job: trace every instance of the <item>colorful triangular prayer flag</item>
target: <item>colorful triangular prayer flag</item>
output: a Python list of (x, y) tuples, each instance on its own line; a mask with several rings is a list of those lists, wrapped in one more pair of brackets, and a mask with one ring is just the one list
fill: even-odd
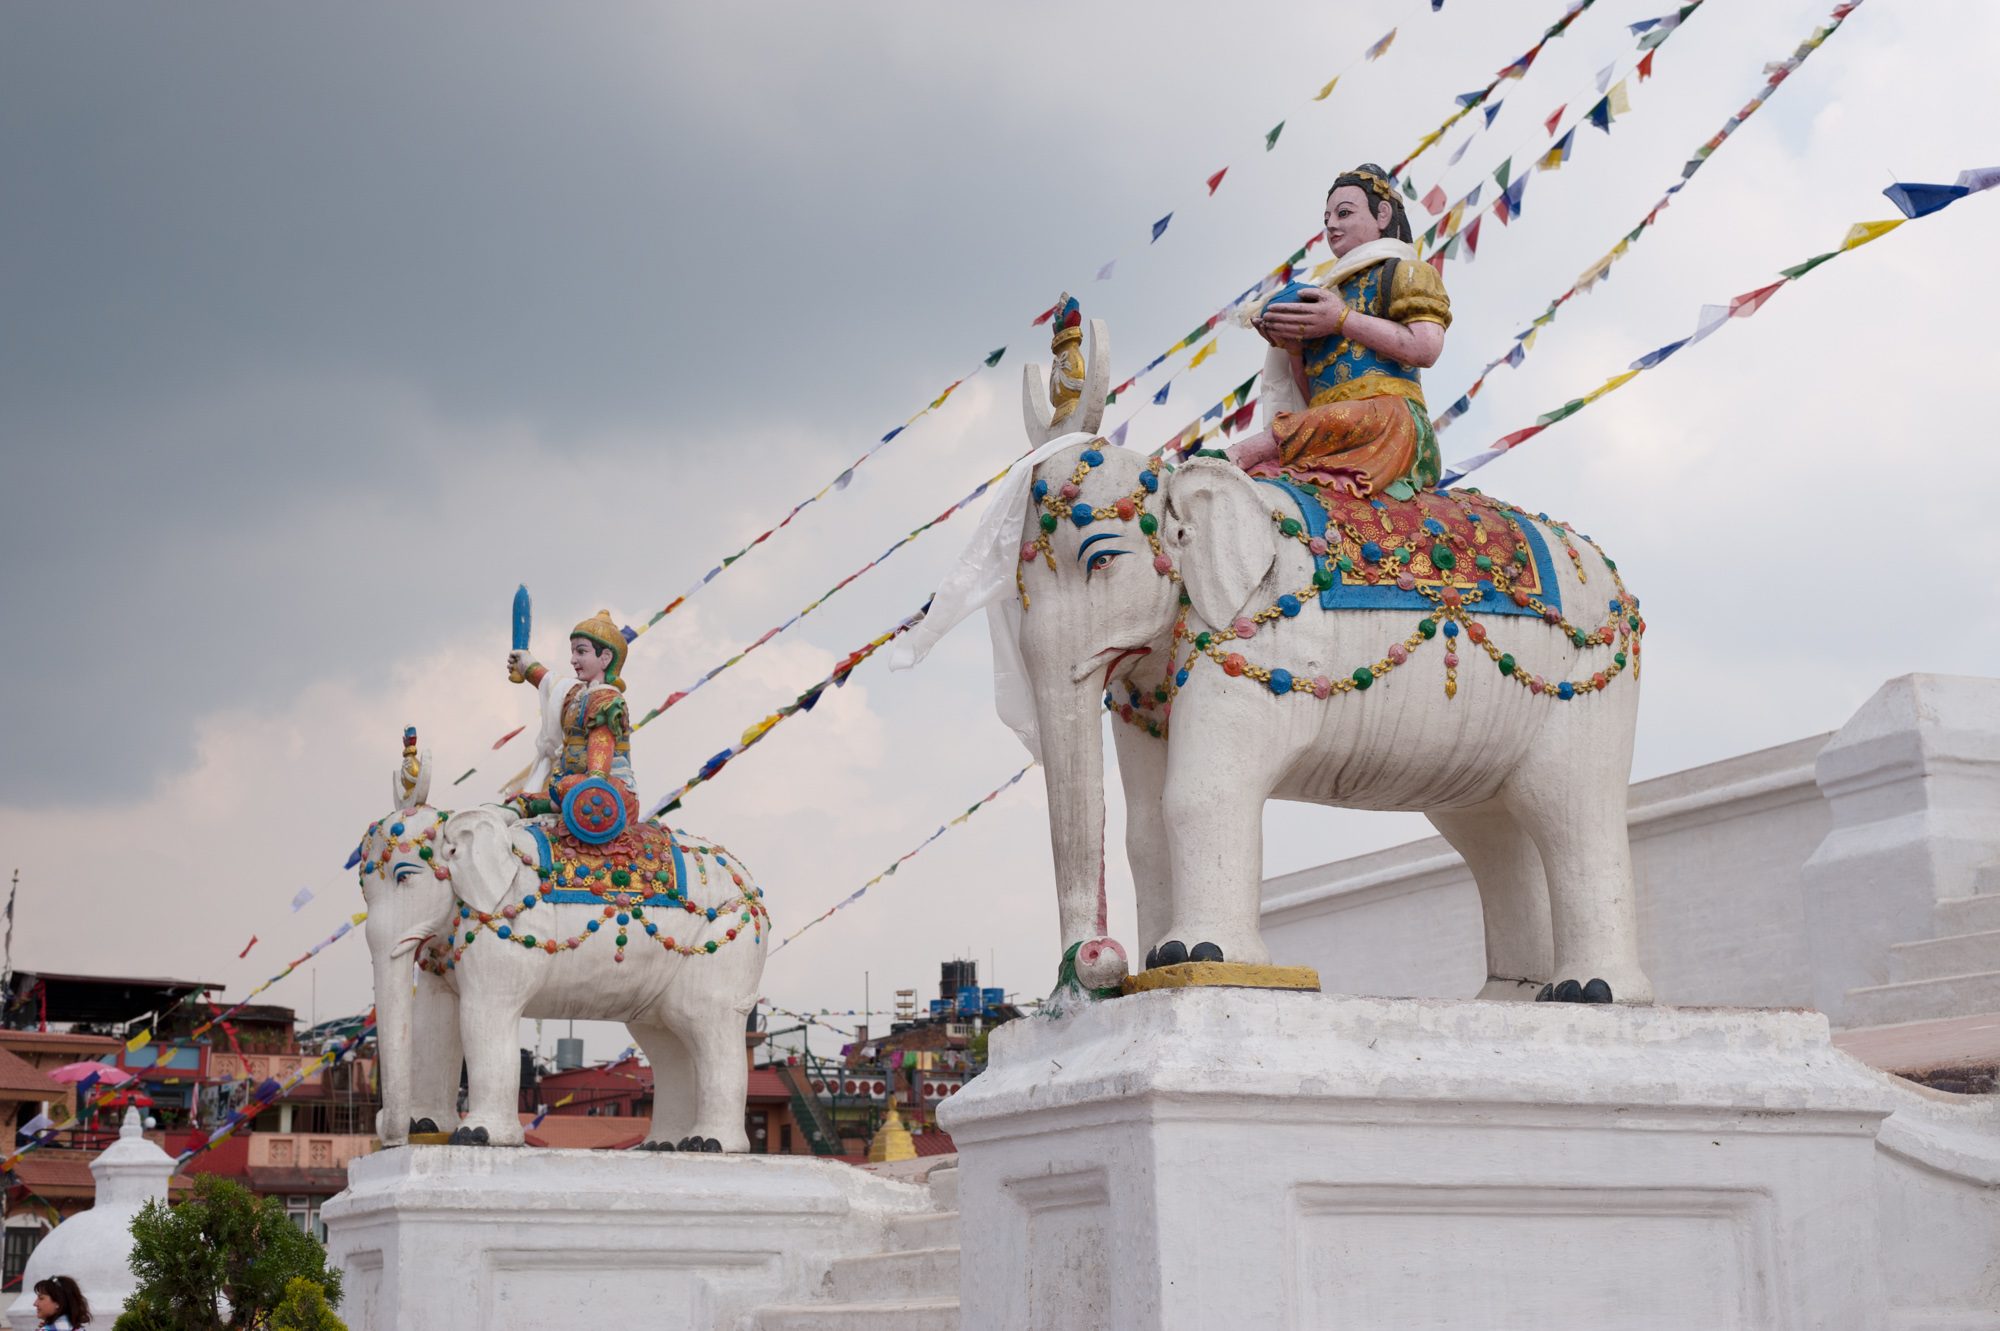
[(983, 364), (987, 367), (996, 366), (1001, 360), (1007, 347), (1003, 346), (994, 350), (985, 359)]
[(1101, 281), (1109, 280), (1114, 272), (1117, 260), (1115, 259), (1104, 264), (1097, 272), (1096, 280)]
[(1397, 34), (1397, 29), (1392, 28), (1389, 32), (1370, 47), (1364, 54), (1365, 59), (1371, 61), (1377, 59), (1389, 49)]
[(1207, 178), (1206, 183), (1209, 195), (1213, 196), (1226, 174), (1228, 168), (1224, 167)]
[(1572, 150), (1575, 131), (1573, 126), (1539, 162), (1540, 170), (1558, 170), (1569, 158)]
[(1637, 65), (1637, 75), (1642, 83), (1652, 76), (1654, 52), (1649, 50)]
[(291, 900), (291, 911), (295, 914), (314, 899), (314, 894), (310, 886), (299, 890)]
[(1546, 132), (1552, 136), (1555, 132), (1561, 117), (1566, 109), (1566, 103), (1559, 107), (1544, 120)]
[(1280, 137), (1286, 122), (1280, 121), (1265, 135), (1265, 146), (1267, 152), (1271, 151)]
[(1960, 184), (1946, 185), (1896, 182), (1882, 192), (1910, 219), (1920, 218), (1942, 209), (1971, 191), (1967, 186)]
[(1448, 200), (1440, 186), (1434, 186), (1421, 199), (1422, 206), (1434, 216), (1442, 213), (1448, 204)]
[(1485, 127), (1489, 129), (1500, 110), (1503, 103), (1496, 101), (1482, 108), (1485, 119)]
[(1336, 86), (1340, 77), (1337, 75), (1325, 84), (1314, 97), (1313, 101), (1323, 101), (1329, 96)]
[(1502, 162), (1502, 164), (1492, 173), (1496, 183), (1504, 192), (1509, 184), (1511, 169), (1511, 155)]
[(1683, 338), (1644, 354), (1633, 362), (1629, 368), (1635, 372), (1652, 369), (1690, 342), (1690, 338)]
[(1053, 305), (1034, 318), (1031, 322), (1031, 326), (1039, 326), (1048, 322), (1055, 314), (1057, 306)]
[(1218, 339), (1211, 339), (1189, 362), (1188, 368), (1192, 369), (1198, 366), (1214, 352), (1219, 343)]
[(1628, 114), (1631, 110), (1626, 81), (1621, 79), (1609, 89), (1606, 95), (1613, 116)]
[(1955, 183), (1970, 192), (1981, 192), (2000, 184), (2000, 167), (1991, 167), (1962, 170)]
[(1115, 447), (1123, 447), (1129, 426), (1129, 421), (1120, 424), (1109, 438), (1109, 442)]
[(1595, 86), (1601, 94), (1607, 90), (1612, 76), (1615, 71), (1615, 63), (1604, 66), (1596, 76)]
[(1469, 263), (1475, 255), (1478, 241), (1478, 236), (1483, 220), (1483, 215), (1474, 219), (1464, 232), (1464, 237), (1467, 259)]
[(1899, 218), (1883, 221), (1855, 223), (1846, 234), (1840, 247), (1842, 251), (1850, 250), (1872, 241), (1902, 225), (1906, 219)]
[(1738, 296), (1732, 299), (1729, 306), (1729, 316), (1747, 318), (1756, 313), (1761, 307), (1786, 282), (1780, 281)]
[(1460, 94), (1455, 99), (1456, 103), (1463, 109), (1469, 109), (1479, 104), (1487, 94), (1487, 89), (1482, 89)]
[(1603, 131), (1608, 132), (1611, 121), (1611, 109), (1608, 97), (1599, 100), (1587, 114), (1587, 118), (1591, 124)]
[(1156, 242), (1167, 229), (1172, 217), (1171, 212), (1152, 224), (1150, 243)]
[(1172, 381), (1168, 380), (1161, 387), (1152, 398), (1153, 405), (1164, 405), (1168, 399)]
[(1455, 165), (1461, 160), (1477, 134), (1468, 136), (1450, 156), (1448, 160), (1448, 166)]

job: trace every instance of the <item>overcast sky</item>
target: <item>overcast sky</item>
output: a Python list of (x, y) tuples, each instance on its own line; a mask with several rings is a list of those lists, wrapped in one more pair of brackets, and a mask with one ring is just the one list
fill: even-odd
[[(17, 3), (0, 10), (0, 693), (0, 836), (22, 874), (16, 966), (213, 979), (239, 995), (361, 906), (343, 857), (386, 802), (400, 728), (415, 723), (458, 804), (487, 800), (527, 752), (490, 743), (532, 716), (532, 695), (504, 681), (508, 602), (518, 581), (534, 590), (540, 655), (559, 661), (564, 629), (600, 606), (636, 623), (1003, 344), (1008, 356), (636, 645), (625, 673), (640, 712), (804, 604), (1020, 451), (1018, 366), (1048, 346), (1028, 320), (1067, 287), (1109, 324), (1121, 380), (1305, 239), (1331, 176), (1365, 158), (1389, 164), (1560, 14), (1560, 0), (1215, 5), (1142, 5), (155, 5)], [(1883, 680), (1906, 672), (1989, 673), (1999, 639), (1993, 414), (1996, 196), (1984, 195), (1844, 258), (1481, 475), (1487, 490), (1575, 521), (1618, 559), (1650, 622), (1636, 778), (1839, 727)], [(2000, 11), (1977, 0), (1870, 0), (1699, 175), (1602, 288), (1577, 301), (1441, 440), (1452, 459), (1584, 392), (1721, 303), (1894, 209), (1879, 194), (1892, 179), (1942, 181), (2000, 158), (1989, 56), (2000, 44)], [(781, 937), (852, 890), (1026, 760), (990, 709), (987, 644), (975, 622), (909, 675), (875, 664), (690, 798), (681, 822), (736, 849), (765, 885)], [(1610, 134), (1581, 128), (1570, 165), (1531, 182), (1522, 219), (1445, 272), (1458, 318), (1426, 389), (1439, 408), (1678, 178), (1680, 165), (1832, 7), (1832, 0), (1710, 0), (1667, 45)], [(1033, 995), (1052, 983), (1057, 929), (1038, 777), (771, 961), (765, 992), (786, 1006), (844, 1008), (935, 983), (940, 959), (976, 955), (988, 982)], [(639, 736), (633, 755), (643, 794), (657, 796), (923, 598), (971, 530), (968, 516), (927, 535)], [(1596, 70), (1637, 56), (1625, 24), (1671, 11), (1669, 0), (1600, 0), (1540, 61), (1456, 168), (1445, 164), (1476, 116), (1412, 169), (1457, 196), (1512, 151), (1532, 157), (1552, 109), (1590, 100)], [(1266, 871), (1280, 873), (1427, 833), (1421, 818), (1271, 806)], [(1258, 366), (1262, 343), (1227, 330), (1215, 356), (1134, 417), (1131, 442), (1150, 449)], [(367, 1006), (366, 947), (349, 939), (268, 995), (325, 1018)], [(1393, 25), (1398, 42), (1317, 104), (1311, 94)], [(1134, 943), (1129, 883), (1113, 860), (1114, 930)]]

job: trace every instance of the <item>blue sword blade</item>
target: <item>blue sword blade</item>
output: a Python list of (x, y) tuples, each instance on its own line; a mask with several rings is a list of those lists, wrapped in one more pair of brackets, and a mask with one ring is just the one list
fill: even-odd
[(530, 594), (523, 583), (518, 588), (513, 600), (512, 625), (512, 647), (516, 650), (526, 650), (529, 646), (532, 615)]

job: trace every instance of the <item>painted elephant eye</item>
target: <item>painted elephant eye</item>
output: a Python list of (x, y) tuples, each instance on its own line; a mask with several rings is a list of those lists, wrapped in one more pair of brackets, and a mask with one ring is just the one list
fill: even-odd
[(1107, 549), (1095, 552), (1090, 557), (1086, 566), (1086, 577), (1105, 567), (1117, 557), (1126, 553), (1124, 550)]
[(407, 864), (397, 866), (394, 875), (394, 881), (399, 884), (418, 873), (418, 866)]

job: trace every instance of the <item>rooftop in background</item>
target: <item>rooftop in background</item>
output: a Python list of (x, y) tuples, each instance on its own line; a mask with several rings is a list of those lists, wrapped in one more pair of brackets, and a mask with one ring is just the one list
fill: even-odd
[(124, 1026), (189, 996), (222, 989), (221, 984), (165, 978), (113, 977), (26, 971), (16, 971), (11, 978), (2, 1022), (13, 1029), (32, 1029), (44, 1023)]

